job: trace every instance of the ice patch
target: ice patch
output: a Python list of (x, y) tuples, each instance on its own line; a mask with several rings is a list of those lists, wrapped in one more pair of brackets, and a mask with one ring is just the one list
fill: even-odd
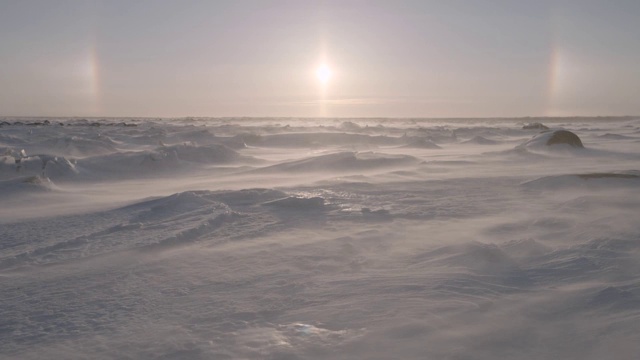
[(289, 359), (305, 358), (310, 355), (315, 357), (319, 356), (340, 357), (340, 348), (366, 334), (364, 329), (350, 330), (330, 330), (322, 327), (304, 323), (292, 323), (268, 327), (255, 327), (236, 332), (234, 341), (237, 345), (239, 351), (233, 355), (239, 358)]
[(271, 206), (281, 208), (300, 210), (307, 209), (320, 209), (324, 208), (325, 200), (321, 197), (311, 197), (307, 198), (299, 197), (286, 197), (288, 198), (279, 199), (266, 202), (262, 203), (263, 206)]

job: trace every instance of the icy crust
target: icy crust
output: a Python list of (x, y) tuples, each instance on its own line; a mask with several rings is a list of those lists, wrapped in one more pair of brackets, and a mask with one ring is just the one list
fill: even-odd
[(295, 197), (286, 197), (286, 198), (270, 201), (261, 204), (265, 206), (270, 206), (282, 208), (297, 209), (295, 210), (304, 209), (313, 209), (317, 208), (320, 209), (324, 208), (325, 202), (322, 197), (311, 197), (307, 198)]
[(234, 335), (241, 342), (236, 350), (230, 350), (234, 357), (243, 358), (259, 358), (266, 354), (273, 354), (275, 358), (303, 358), (310, 352), (320, 355), (330, 356), (335, 355), (334, 348), (338, 346), (345, 346), (355, 341), (365, 333), (366, 329), (350, 329), (332, 330), (306, 323), (292, 323), (276, 325), (271, 327), (254, 327), (238, 331)]

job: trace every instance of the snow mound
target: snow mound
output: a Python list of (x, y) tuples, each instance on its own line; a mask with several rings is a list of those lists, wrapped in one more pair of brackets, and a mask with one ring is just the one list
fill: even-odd
[(605, 189), (608, 188), (612, 189), (622, 186), (630, 186), (634, 187), (640, 185), (640, 174), (636, 171), (629, 171), (625, 172), (597, 173), (557, 175), (543, 177), (522, 183), (522, 185), (528, 188), (543, 190), (549, 190), (571, 188), (585, 188), (596, 189), (601, 188)]
[(5, 178), (5, 179), (14, 177), (16, 174), (20, 176), (35, 176), (50, 177), (54, 179), (73, 176), (79, 172), (76, 167), (75, 163), (63, 157), (47, 155), (34, 155), (28, 156), (23, 153), (24, 157), (20, 156), (16, 157), (8, 156), (0, 160), (0, 179)]
[(476, 136), (468, 140), (461, 142), (464, 144), (468, 144), (487, 145), (493, 145), (498, 143), (497, 141), (485, 138), (485, 137), (480, 136)]
[(598, 292), (592, 297), (590, 305), (598, 307), (610, 307), (622, 309), (628, 308), (629, 309), (635, 309), (640, 300), (639, 298), (635, 296), (632, 292), (615, 286), (610, 286)]
[(620, 140), (630, 140), (637, 139), (636, 137), (628, 136), (619, 134), (607, 133), (606, 134), (600, 135), (598, 137), (603, 139)]
[(187, 191), (158, 199), (150, 200), (129, 206), (130, 209), (137, 208), (144, 209), (130, 221), (132, 222), (140, 222), (157, 221), (178, 216), (182, 217), (192, 215), (195, 213), (207, 214), (216, 211), (230, 211), (230, 208), (225, 204), (210, 199), (210, 192), (206, 191)]
[(500, 245), (500, 248), (507, 254), (511, 257), (515, 259), (528, 259), (538, 257), (548, 253), (552, 251), (551, 248), (533, 239), (523, 239), (521, 240), (514, 240)]
[(54, 183), (49, 178), (40, 176), (22, 176), (16, 178), (0, 181), (0, 195), (5, 196), (16, 196), (28, 193), (48, 192), (58, 190)]
[[(141, 252), (157, 251), (172, 247), (186, 245), (205, 239), (221, 242), (225, 240), (211, 235), (231, 225), (243, 216), (231, 210), (227, 205), (208, 198), (211, 193), (204, 191), (188, 191), (111, 210), (84, 214), (79, 216), (62, 217), (48, 221), (36, 221), (19, 225), (27, 231), (31, 228), (45, 229), (46, 233), (55, 233), (62, 236), (39, 236), (31, 239), (27, 247), (17, 247), (12, 249), (13, 253), (4, 254), (0, 262), (0, 268), (9, 268), (27, 265), (60, 263), (89, 257), (104, 256), (110, 253), (134, 250)], [(69, 226), (64, 233), (57, 233), (52, 229)]]
[(500, 273), (506, 271), (515, 271), (519, 270), (517, 264), (502, 250), (497, 245), (477, 242), (464, 243), (466, 244), (445, 246), (423, 254), (418, 256), (422, 261), (426, 261), (432, 264), (449, 267), (458, 267), (472, 270), (477, 273), (490, 274)]
[(556, 281), (566, 282), (573, 281), (597, 274), (601, 278), (617, 279), (621, 281), (637, 279), (637, 274), (640, 269), (638, 258), (640, 246), (636, 239), (599, 238), (588, 242), (555, 250), (538, 257), (529, 259), (529, 275), (540, 280), (548, 280), (552, 278)]

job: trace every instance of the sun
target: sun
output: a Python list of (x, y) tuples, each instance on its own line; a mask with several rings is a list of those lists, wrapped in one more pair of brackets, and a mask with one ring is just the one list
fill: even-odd
[(331, 78), (332, 74), (332, 72), (330, 68), (325, 64), (319, 66), (316, 70), (316, 76), (319, 81), (323, 84), (324, 84), (328, 83)]

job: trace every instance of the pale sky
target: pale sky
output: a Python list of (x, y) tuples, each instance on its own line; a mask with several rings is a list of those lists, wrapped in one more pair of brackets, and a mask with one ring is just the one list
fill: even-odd
[[(455, 1), (308, 1), (74, 0), (0, 0), (0, 116), (136, 116), (169, 117), (201, 116), (338, 117), (481, 117), (602, 115), (640, 115), (640, 0), (497, 1), (481, 0)], [(317, 77), (318, 67), (325, 65), (325, 82)]]

